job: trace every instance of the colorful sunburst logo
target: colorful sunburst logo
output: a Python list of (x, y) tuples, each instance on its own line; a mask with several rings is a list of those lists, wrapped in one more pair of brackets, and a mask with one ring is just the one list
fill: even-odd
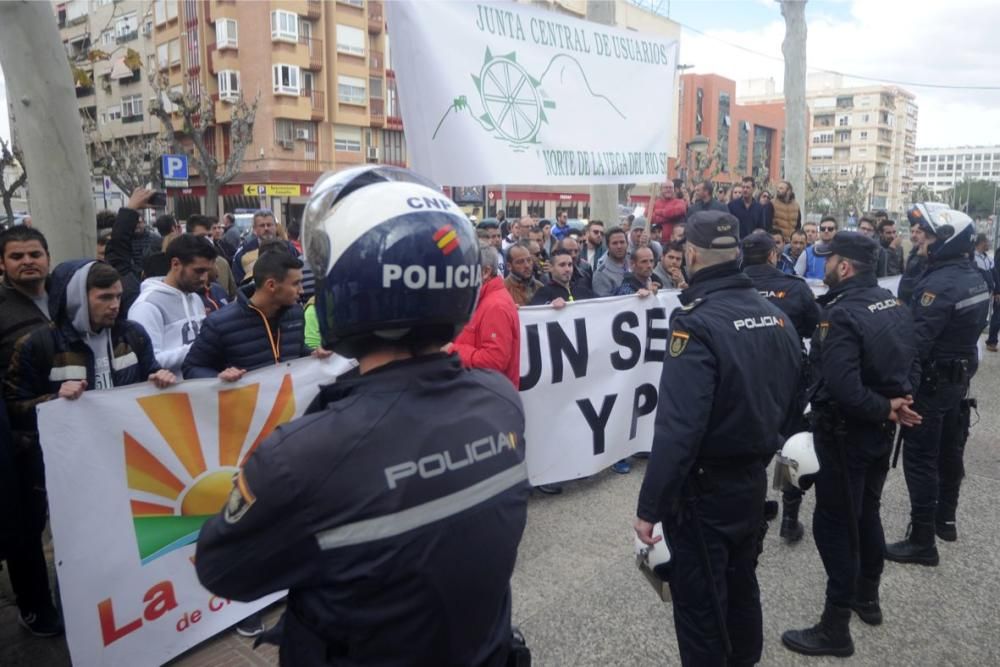
[[(169, 451), (146, 446), (128, 433), (124, 433), (126, 473), (137, 543), (143, 565), (195, 541), (204, 522), (223, 508), (231, 491), (233, 476), (256, 448), (277, 426), (290, 420), (296, 411), (291, 375), (285, 375), (266, 420), (254, 438), (250, 439), (250, 429), (257, 406), (260, 384), (255, 384), (218, 392), (218, 434), (200, 434), (188, 393), (157, 394), (136, 400), (169, 447)], [(217, 447), (206, 447), (202, 437), (218, 437)], [(206, 462), (205, 450), (218, 452), (217, 461)]]

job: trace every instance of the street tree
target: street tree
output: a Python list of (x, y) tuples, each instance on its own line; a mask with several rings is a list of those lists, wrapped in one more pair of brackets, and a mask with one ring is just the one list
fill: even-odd
[(982, 180), (965, 179), (943, 194), (943, 201), (949, 204), (954, 209), (963, 211), (975, 219), (983, 219), (993, 215), (998, 195), (998, 185), (990, 181)]
[(868, 196), (874, 178), (868, 176), (864, 166), (856, 166), (850, 170), (846, 178), (834, 176), (832, 172), (825, 171), (815, 175), (807, 171), (805, 211), (835, 216), (838, 220), (845, 220), (851, 213), (865, 211)]
[[(9, 220), (14, 214), (11, 202), (17, 191), (27, 183), (27, 172), (24, 166), (24, 160), (23, 153), (19, 147), (15, 146), (11, 148), (8, 142), (0, 138), (0, 194), (2, 198), (4, 210)], [(20, 173), (8, 183), (6, 176), (7, 171), (12, 168), (18, 169)]]
[[(204, 214), (212, 216), (218, 215), (218, 198), (221, 187), (232, 180), (240, 171), (246, 151), (252, 142), (255, 117), (260, 95), (258, 90), (252, 102), (247, 103), (241, 91), (232, 104), (230, 127), (230, 155), (222, 165), (213, 151), (214, 145), (206, 143), (206, 134), (215, 132), (216, 125), (215, 104), (209, 95), (195, 95), (186, 76), (180, 90), (170, 90), (166, 75), (153, 73), (149, 78), (155, 94), (150, 106), (150, 113), (159, 119), (163, 128), (163, 141), (173, 154), (186, 154), (203, 181), (206, 192)], [(173, 114), (180, 116), (180, 129), (176, 129)]]

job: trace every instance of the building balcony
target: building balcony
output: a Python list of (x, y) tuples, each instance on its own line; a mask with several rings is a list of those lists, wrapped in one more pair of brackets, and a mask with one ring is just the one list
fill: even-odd
[(120, 45), (134, 40), (138, 38), (138, 30), (134, 30), (127, 33), (116, 36), (116, 43)]
[(77, 86), (75, 89), (77, 99), (78, 98), (84, 98), (90, 96), (94, 94), (94, 85), (88, 86)]
[(322, 0), (308, 0), (307, 5), (307, 17), (311, 20), (318, 20), (322, 15)]
[(368, 0), (368, 32), (376, 36), (382, 32), (384, 25), (384, 12), (382, 0)]
[(383, 99), (373, 97), (369, 99), (370, 123), (371, 127), (384, 127), (385, 123), (385, 104)]
[(120, 121), (124, 124), (138, 123), (143, 121), (144, 117), (141, 113), (129, 116), (122, 116)]
[(302, 89), (300, 93), (301, 96), (309, 99), (311, 116), (312, 120), (323, 120), (325, 117), (325, 95), (323, 91), (315, 90), (306, 90)]
[(381, 51), (369, 50), (369, 70), (371, 74), (382, 75), (384, 72), (384, 56)]
[(299, 37), (299, 43), (305, 45), (308, 50), (310, 64), (309, 69), (313, 71), (321, 71), (323, 67), (325, 56), (323, 49), (323, 40), (319, 38), (305, 36), (300, 34)]

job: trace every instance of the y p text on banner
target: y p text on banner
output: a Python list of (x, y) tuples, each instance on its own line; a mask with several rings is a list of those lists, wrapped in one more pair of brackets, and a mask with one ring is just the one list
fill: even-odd
[(161, 664), (277, 599), (281, 593), (245, 605), (214, 596), (198, 583), (193, 563), (196, 537), (204, 521), (221, 510), (229, 497), (234, 474), (256, 447), (275, 427), (302, 414), (323, 385), (351, 367), (351, 361), (336, 357), (326, 360), (305, 359), (248, 374), (236, 385), (213, 380), (189, 380), (162, 392), (148, 383), (107, 391), (89, 391), (76, 401), (58, 400), (39, 405), (39, 423), (57, 568), (69, 647), (73, 664), (136, 667)]
[(656, 35), (619, 29), (518, 3), (397, 0), (386, 4), (394, 67), (412, 168), (438, 182), (462, 186), (489, 183), (574, 184), (655, 182), (664, 178), (673, 118), (677, 41)]

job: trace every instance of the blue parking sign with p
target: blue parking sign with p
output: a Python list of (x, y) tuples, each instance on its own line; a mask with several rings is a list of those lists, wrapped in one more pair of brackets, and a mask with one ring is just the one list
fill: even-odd
[(162, 166), (163, 178), (167, 180), (183, 180), (188, 179), (188, 160), (186, 155), (168, 155), (162, 155)]

